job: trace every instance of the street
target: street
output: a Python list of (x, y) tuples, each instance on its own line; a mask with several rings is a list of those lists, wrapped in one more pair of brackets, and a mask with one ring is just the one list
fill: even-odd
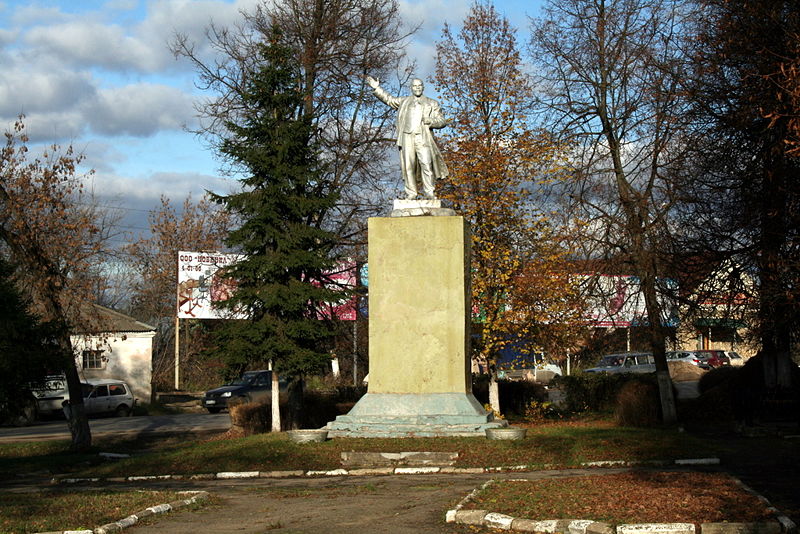
[[(89, 419), (92, 436), (130, 434), (220, 431), (224, 431), (230, 428), (230, 418), (228, 413), (212, 414), (198, 413), (168, 415), (119, 417), (95, 417)], [(26, 427), (0, 427), (0, 442), (60, 439), (70, 439), (70, 434), (66, 420), (57, 420), (53, 421), (39, 421), (33, 425)]]

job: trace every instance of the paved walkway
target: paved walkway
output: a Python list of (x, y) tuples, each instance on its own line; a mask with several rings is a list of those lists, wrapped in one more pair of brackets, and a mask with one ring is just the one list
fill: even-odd
[(204, 490), (212, 494), (212, 502), (197, 511), (180, 511), (161, 516), (151, 525), (137, 525), (125, 531), (134, 534), (164, 534), (236, 533), (255, 534), (272, 533), (357, 534), (363, 533), (388, 534), (437, 534), (476, 532), (469, 527), (445, 523), (444, 513), (453, 507), (475, 488), (492, 478), (518, 478), (535, 479), (621, 472), (626, 469), (589, 469), (576, 470), (470, 475), (377, 476), (291, 479), (254, 479), (199, 482), (177, 481), (147, 486), (160, 488)]

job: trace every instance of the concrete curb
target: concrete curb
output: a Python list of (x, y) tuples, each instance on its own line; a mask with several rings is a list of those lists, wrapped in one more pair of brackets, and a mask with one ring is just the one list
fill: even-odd
[[(703, 523), (698, 530), (693, 523), (658, 523), (624, 524), (614, 527), (606, 523), (589, 520), (568, 519), (552, 520), (535, 520), (519, 518), (484, 510), (468, 510), (464, 509), (479, 493), (497, 481), (493, 479), (476, 488), (457, 504), (455, 508), (447, 511), (445, 515), (445, 522), (521, 532), (532, 532), (540, 534), (795, 534), (798, 528), (789, 518), (770, 505), (769, 501), (742, 483), (739, 479), (732, 477), (742, 488), (759, 498), (775, 516), (775, 520), (755, 523)], [(527, 479), (517, 479), (523, 482)]]
[(199, 501), (206, 500), (209, 496), (208, 492), (202, 491), (181, 491), (180, 494), (192, 494), (192, 497), (168, 503), (161, 504), (144, 509), (113, 523), (109, 523), (95, 528), (92, 530), (74, 530), (54, 531), (38, 533), (36, 534), (109, 534), (119, 532), (138, 523), (139, 520), (152, 515), (165, 513), (182, 508), (195, 503)]
[[(317, 470), (258, 471), (204, 473), (188, 475), (171, 474), (167, 475), (142, 475), (122, 477), (99, 478), (95, 477), (87, 478), (54, 477), (51, 482), (55, 484), (63, 484), (175, 480), (221, 480), (259, 478), (320, 477), (393, 475), (452, 474), (477, 474), (564, 469), (555, 465), (518, 465), (514, 466), (486, 467), (482, 468), (442, 466), (398, 467), (366, 467), (349, 469)], [(584, 462), (580, 464), (580, 468), (625, 467), (683, 465), (716, 465), (720, 463), (719, 458), (700, 458), (695, 459), (660, 460), (650, 461), (624, 461), (620, 460)]]

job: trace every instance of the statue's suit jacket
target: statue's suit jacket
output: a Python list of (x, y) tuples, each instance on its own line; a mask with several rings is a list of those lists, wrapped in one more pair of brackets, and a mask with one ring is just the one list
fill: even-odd
[[(419, 98), (423, 106), (423, 117), (430, 118), (430, 124), (422, 124), (422, 133), (425, 138), (425, 142), (431, 149), (433, 174), (435, 179), (448, 177), (448, 170), (441, 154), (434, 140), (431, 129), (444, 127), (448, 121), (444, 119), (439, 104), (434, 100), (423, 95)], [(405, 132), (406, 128), (406, 122), (409, 118), (410, 108), (416, 98), (412, 95), (401, 97), (390, 95), (380, 87), (374, 90), (376, 97), (391, 107), (398, 110), (396, 126), (397, 144), (401, 151), (406, 149), (406, 142), (409, 137)], [(403, 175), (406, 175), (404, 158), (400, 157)], [(417, 179), (422, 179), (419, 175), (419, 167), (413, 171)], [(413, 145), (407, 149), (414, 150)]]

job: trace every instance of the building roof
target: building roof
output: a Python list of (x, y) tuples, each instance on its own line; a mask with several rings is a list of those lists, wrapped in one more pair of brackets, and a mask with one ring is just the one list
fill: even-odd
[(150, 325), (137, 320), (132, 317), (111, 309), (95, 304), (83, 308), (81, 325), (74, 329), (79, 334), (116, 333), (156, 332), (156, 327)]

